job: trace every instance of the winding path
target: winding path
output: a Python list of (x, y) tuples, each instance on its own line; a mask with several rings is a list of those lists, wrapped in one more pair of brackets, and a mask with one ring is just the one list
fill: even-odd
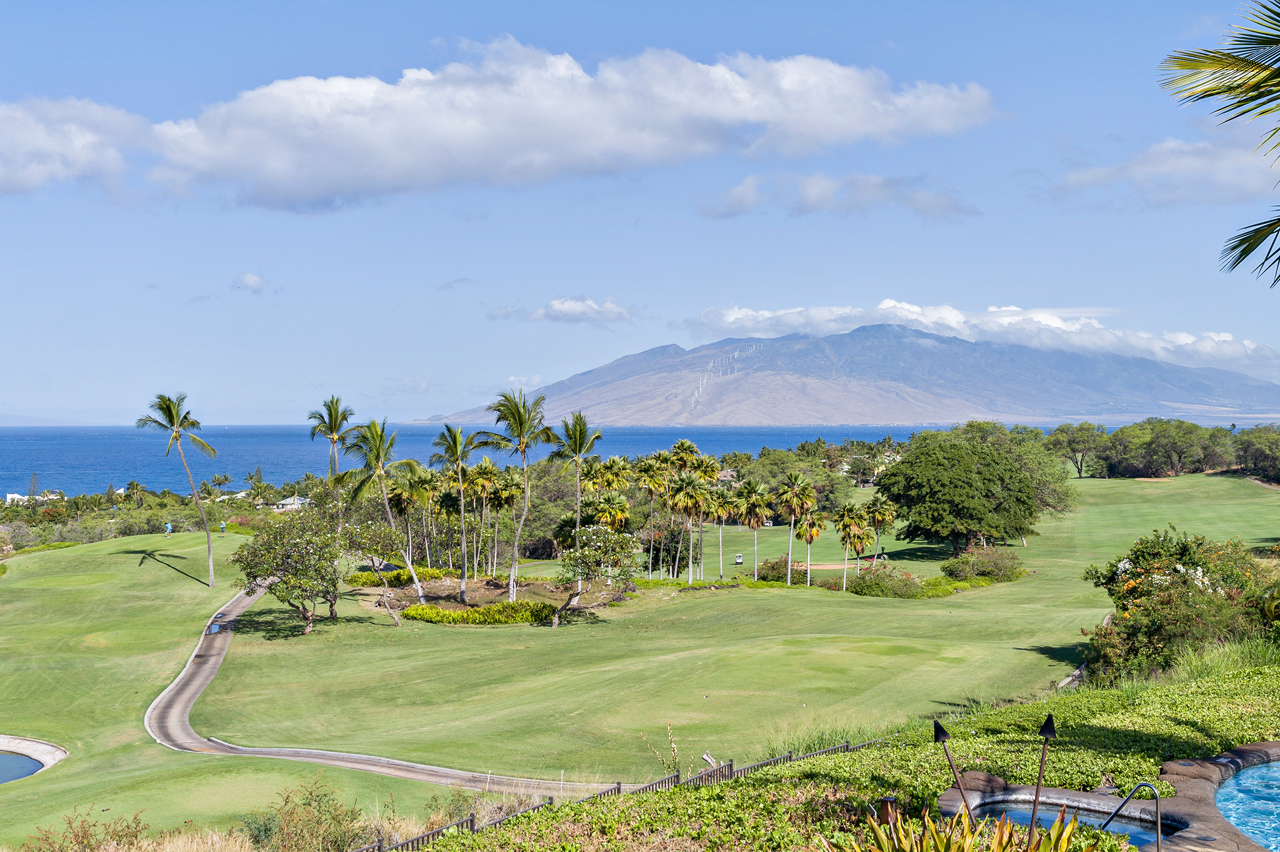
[(190, 726), (189, 714), (196, 701), (214, 679), (230, 646), (236, 619), (253, 605), (263, 593), (250, 596), (238, 594), (209, 619), (191, 657), (179, 675), (156, 699), (146, 711), (144, 723), (148, 732), (159, 744), (180, 752), (286, 759), (370, 772), (401, 778), (470, 789), (564, 798), (578, 798), (600, 791), (604, 785), (529, 779), (464, 771), (368, 755), (295, 748), (254, 748), (238, 746), (215, 739), (202, 737)]

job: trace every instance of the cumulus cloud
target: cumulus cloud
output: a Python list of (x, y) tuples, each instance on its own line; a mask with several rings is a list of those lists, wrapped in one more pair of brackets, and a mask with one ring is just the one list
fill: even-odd
[(727, 191), (718, 204), (704, 210), (707, 215), (719, 218), (740, 215), (764, 204), (782, 206), (797, 216), (818, 212), (864, 212), (882, 206), (901, 206), (927, 218), (950, 218), (975, 215), (979, 211), (949, 193), (922, 189), (919, 180), (860, 174), (832, 177), (819, 172), (810, 175), (786, 174), (767, 180), (757, 175), (748, 176), (743, 182)]
[(922, 306), (887, 298), (871, 309), (849, 306), (801, 307), (776, 310), (755, 310), (736, 306), (706, 310), (682, 324), (700, 340), (727, 336), (772, 337), (794, 334), (814, 337), (842, 333), (863, 326), (881, 323), (898, 324), (933, 333), (976, 341), (1023, 344), (1045, 349), (1122, 354), (1152, 358), (1188, 366), (1213, 367), (1240, 371), (1273, 381), (1280, 381), (1280, 354), (1270, 346), (1236, 338), (1231, 333), (1208, 331), (1197, 333), (1174, 331), (1159, 335), (1109, 328), (1101, 322), (1109, 310), (1093, 308), (1055, 309), (1022, 309), (1016, 306), (993, 306), (984, 311), (966, 311), (948, 305)]
[(1135, 191), (1149, 203), (1157, 205), (1220, 203), (1235, 203), (1269, 197), (1274, 193), (1280, 173), (1271, 168), (1271, 160), (1258, 152), (1254, 143), (1234, 135), (1194, 142), (1171, 138), (1148, 147), (1128, 160), (1116, 165), (1078, 169), (1067, 174), (1057, 188), (1066, 191), (1115, 186), (1126, 187)]
[(110, 180), (122, 175), (126, 167), (123, 149), (145, 143), (149, 134), (149, 127), (145, 120), (117, 109), (82, 100), (70, 99), (57, 101), (36, 99), (17, 103), (0, 103), (0, 194), (12, 194), (32, 191), (48, 183), (86, 179)]
[(261, 295), (264, 291), (265, 283), (262, 277), (256, 274), (246, 272), (236, 277), (230, 285), (233, 290), (242, 290), (247, 291), (256, 295)]
[(532, 311), (505, 305), (492, 309), (486, 314), (491, 319), (517, 319), (536, 322), (546, 321), (559, 323), (604, 325), (633, 320), (632, 311), (618, 304), (610, 297), (600, 304), (584, 296), (552, 299), (545, 307)]
[(987, 121), (994, 113), (990, 94), (980, 86), (919, 82), (897, 87), (882, 70), (843, 65), (810, 55), (771, 60), (740, 54), (706, 65), (669, 50), (649, 50), (633, 58), (605, 60), (592, 75), (570, 55), (548, 53), (507, 38), (479, 47), (476, 63), (452, 63), (438, 70), (407, 69), (394, 84), (376, 78), (304, 77), (277, 81), (211, 107), (195, 118), (161, 123), (154, 128), (163, 160), (152, 176), (175, 189), (203, 183), (236, 185), (255, 203), (284, 206), (318, 206), (463, 182), (509, 185), (540, 181), (561, 175), (607, 173), (634, 166), (675, 162), (724, 151), (807, 153), (867, 139), (892, 141), (912, 136), (956, 133)]

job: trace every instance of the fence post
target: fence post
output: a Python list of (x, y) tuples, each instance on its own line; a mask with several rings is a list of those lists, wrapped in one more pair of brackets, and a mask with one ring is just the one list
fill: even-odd
[(681, 781), (681, 771), (677, 766), (677, 770), (675, 774), (675, 785), (679, 785)]
[(844, 752), (849, 752), (851, 749), (851, 742), (847, 739), (844, 744)]
[(787, 758), (787, 762), (791, 762), (793, 759), (793, 750), (789, 750), (786, 756)]
[(378, 852), (383, 852), (384, 848), (383, 839), (380, 833), (377, 839), (377, 848)]
[(471, 833), (476, 833), (478, 829), (477, 830), (476, 823), (476, 813), (471, 813), (468, 818)]
[(621, 780), (616, 783), (616, 795), (620, 796), (622, 794), (622, 790), (623, 786)]
[(734, 762), (732, 758), (728, 762), (728, 779), (732, 779), (734, 776)]

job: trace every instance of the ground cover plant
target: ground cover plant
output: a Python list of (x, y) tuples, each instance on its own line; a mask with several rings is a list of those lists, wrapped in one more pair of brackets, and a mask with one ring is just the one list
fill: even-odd
[(491, 625), (524, 623), (528, 624), (549, 621), (557, 610), (554, 606), (545, 602), (517, 601), (502, 601), (487, 605), (465, 609), (445, 609), (432, 605), (413, 605), (402, 611), (403, 618), (430, 623), (445, 624)]

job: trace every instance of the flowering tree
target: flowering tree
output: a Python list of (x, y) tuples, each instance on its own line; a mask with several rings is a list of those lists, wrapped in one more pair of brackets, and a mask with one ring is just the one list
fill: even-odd
[(345, 572), (338, 565), (342, 550), (335, 526), (325, 512), (301, 511), (284, 515), (268, 524), (233, 554), (230, 561), (241, 570), (247, 594), (265, 590), (280, 602), (296, 612), (304, 623), (303, 635), (313, 632), (316, 609), (326, 602), (329, 607), (329, 618), (337, 620), (336, 605)]

